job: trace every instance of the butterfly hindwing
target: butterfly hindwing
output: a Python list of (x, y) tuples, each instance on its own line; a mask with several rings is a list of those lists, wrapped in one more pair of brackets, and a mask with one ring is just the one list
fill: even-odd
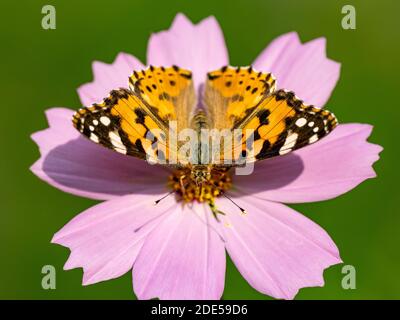
[(143, 102), (149, 108), (149, 112), (154, 113), (163, 122), (158, 125), (165, 127), (166, 132), (169, 126), (168, 122), (171, 120), (177, 120), (178, 131), (189, 127), (190, 121), (195, 103), (195, 93), (193, 85), (192, 76), (191, 72), (185, 69), (180, 68), (176, 66), (168, 67), (155, 67), (151, 66), (146, 69), (139, 71), (134, 71), (129, 80), (129, 87)]
[(249, 115), (262, 99), (275, 90), (275, 79), (272, 74), (259, 72), (250, 67), (235, 67), (227, 66), (215, 71), (209, 72), (205, 87), (204, 100), (213, 127), (217, 129), (223, 129), (236, 127), (241, 120)]

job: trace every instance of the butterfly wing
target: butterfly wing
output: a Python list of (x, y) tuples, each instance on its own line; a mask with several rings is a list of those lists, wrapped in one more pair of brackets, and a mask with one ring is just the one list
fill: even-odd
[(275, 91), (275, 78), (269, 73), (257, 72), (251, 68), (241, 68), (225, 67), (209, 73), (205, 93), (205, 100), (208, 112), (214, 117), (214, 127), (218, 129), (240, 129), (242, 133), (238, 138), (234, 138), (230, 150), (224, 149), (219, 158), (226, 163), (234, 164), (261, 160), (288, 153), (315, 142), (321, 139), (334, 129), (337, 124), (337, 120), (331, 112), (306, 105), (291, 92), (283, 90)]
[[(220, 159), (234, 161), (239, 157), (249, 162), (282, 155), (317, 141), (329, 133), (338, 124), (335, 116), (328, 111), (307, 106), (292, 93), (281, 90), (275, 91), (275, 79), (271, 74), (254, 71), (251, 67), (239, 68), (226, 67), (209, 73), (204, 96), (208, 115), (212, 121), (212, 127), (216, 129), (239, 129), (252, 132), (254, 143), (250, 143), (247, 136), (239, 136), (239, 143), (232, 144), (230, 152), (232, 159), (226, 159), (226, 149)], [(73, 120), (74, 126), (83, 134), (93, 141), (121, 153), (155, 161), (177, 159), (175, 148), (168, 149), (170, 125), (169, 120), (177, 120), (177, 131), (189, 128), (195, 104), (195, 95), (190, 72), (175, 66), (167, 68), (150, 66), (147, 70), (135, 71), (129, 80), (129, 89), (113, 90), (103, 102), (81, 109), (75, 113)]]
[(144, 105), (148, 107), (149, 111), (161, 120), (160, 126), (163, 126), (166, 131), (169, 126), (168, 121), (173, 120), (177, 120), (177, 126), (178, 132), (183, 129), (189, 128), (191, 118), (193, 114), (195, 105), (195, 93), (192, 80), (192, 75), (190, 71), (175, 66), (169, 67), (155, 67), (151, 66), (145, 70), (139, 71), (134, 71), (132, 75), (129, 79), (129, 87), (142, 101)]
[(246, 158), (246, 162), (251, 162), (266, 159), (276, 156), (283, 155), (318, 141), (331, 132), (338, 124), (336, 117), (330, 111), (309, 106), (295, 96), (294, 92), (288, 92), (284, 90), (278, 90), (262, 101), (250, 116), (243, 120), (242, 127), (244, 131), (248, 130), (253, 133), (252, 137), (253, 143), (250, 143), (242, 139), (241, 152), (241, 157)]
[(238, 125), (239, 122), (250, 114), (262, 99), (269, 95), (275, 88), (275, 78), (269, 73), (263, 73), (254, 71), (251, 67), (236, 67), (227, 66), (218, 70), (208, 73), (208, 78), (205, 87), (204, 102), (207, 108), (207, 112), (212, 122), (212, 127), (220, 130), (229, 128), (230, 129)]
[(168, 149), (169, 137), (169, 120), (176, 120), (180, 126), (185, 126), (189, 121), (189, 111), (194, 105), (194, 91), (190, 72), (176, 67), (166, 68), (149, 67), (147, 70), (135, 71), (129, 80), (130, 89), (121, 88), (111, 91), (110, 95), (100, 103), (78, 110), (73, 117), (73, 124), (81, 133), (93, 141), (118, 152), (159, 163), (167, 163), (172, 156), (176, 159), (174, 148)]
[[(160, 129), (158, 125), (143, 107), (139, 98), (133, 94), (129, 89), (121, 89), (111, 91), (109, 96), (101, 102), (79, 110), (73, 115), (73, 124), (77, 130), (94, 142), (120, 153), (137, 157), (141, 159), (146, 159), (146, 150), (150, 153), (152, 144), (158, 139), (162, 140), (163, 136), (159, 133), (155, 135), (156, 129)], [(150, 139), (151, 131), (155, 134)], [(151, 157), (155, 156), (148, 154)]]

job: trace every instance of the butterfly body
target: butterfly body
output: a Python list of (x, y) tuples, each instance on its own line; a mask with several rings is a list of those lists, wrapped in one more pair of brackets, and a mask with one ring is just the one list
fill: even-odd
[[(173, 169), (167, 184), (180, 198), (184, 203), (195, 201), (207, 202), (215, 215), (219, 213), (214, 204), (214, 198), (225, 194), (232, 184), (230, 168), (286, 154), (316, 142), (331, 132), (337, 126), (337, 121), (332, 112), (304, 104), (293, 92), (276, 89), (276, 81), (272, 74), (255, 71), (250, 67), (225, 67), (208, 73), (199, 109), (190, 71), (175, 66), (169, 67), (150, 67), (145, 70), (135, 71), (129, 79), (129, 88), (114, 90), (103, 101), (77, 111), (73, 118), (73, 125), (85, 136), (95, 142), (120, 153), (168, 166)], [(219, 139), (215, 144), (208, 134), (211, 130)], [(194, 138), (188, 152), (186, 137)]]
[(193, 170), (199, 173), (199, 177), (202, 177), (201, 171), (210, 171), (204, 164), (209, 164), (210, 162), (209, 155), (210, 157), (210, 147), (208, 139), (204, 139), (203, 133), (208, 131), (210, 128), (210, 123), (204, 110), (198, 110), (193, 117), (191, 125), (192, 130), (195, 134), (191, 150), (193, 154), (190, 157), (190, 163), (193, 164)]
[(206, 183), (210, 180), (212, 168), (212, 165), (197, 165), (199, 164), (191, 166), (190, 178), (198, 185), (202, 185), (200, 184)]

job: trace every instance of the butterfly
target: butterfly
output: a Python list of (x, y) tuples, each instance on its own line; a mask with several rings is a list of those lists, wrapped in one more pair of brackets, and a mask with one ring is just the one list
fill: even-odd
[[(307, 105), (292, 92), (276, 88), (276, 80), (272, 74), (257, 71), (251, 67), (238, 67), (226, 66), (208, 73), (206, 78), (201, 101), (197, 101), (191, 72), (178, 66), (164, 67), (149, 66), (147, 69), (133, 72), (129, 79), (129, 86), (111, 91), (108, 97), (101, 102), (80, 109), (73, 116), (73, 124), (77, 130), (94, 142), (120, 153), (157, 163), (173, 166), (175, 170), (172, 179), (173, 188), (188, 201), (194, 200), (206, 201), (207, 195), (221, 194), (231, 182), (227, 172), (233, 167), (283, 155), (316, 142), (332, 131), (337, 126), (337, 120), (332, 112)], [(229, 133), (239, 132), (226, 143), (219, 142), (211, 147), (209, 138), (205, 143), (201, 138), (196, 144), (194, 152), (179, 152), (185, 143), (175, 138), (188, 129), (199, 137), (204, 130)], [(224, 181), (220, 187), (212, 186), (217, 182)]]

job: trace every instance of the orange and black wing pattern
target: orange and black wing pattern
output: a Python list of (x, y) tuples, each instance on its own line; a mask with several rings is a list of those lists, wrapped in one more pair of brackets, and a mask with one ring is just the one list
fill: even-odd
[(292, 92), (275, 89), (276, 83), (274, 76), (269, 73), (259, 72), (250, 67), (224, 67), (218, 70), (209, 73), (205, 91), (205, 100), (208, 112), (218, 129), (242, 130), (242, 135), (234, 139), (230, 150), (224, 150), (220, 157), (226, 163), (245, 162), (252, 162), (286, 154), (290, 152), (316, 142), (325, 136), (337, 126), (337, 120), (333, 113), (326, 110), (307, 105)]
[(262, 101), (247, 120), (243, 122), (242, 127), (244, 131), (249, 130), (254, 133), (251, 135), (252, 143), (242, 140), (241, 156), (246, 158), (246, 161), (252, 161), (261, 160), (285, 154), (316, 142), (323, 138), (333, 130), (337, 125), (337, 120), (333, 113), (325, 110), (306, 105), (291, 92), (283, 90), (278, 90)]
[(133, 156), (156, 163), (168, 163), (171, 157), (177, 158), (175, 150), (169, 149), (169, 120), (175, 120), (182, 128), (190, 122), (189, 116), (195, 100), (193, 85), (190, 71), (173, 66), (168, 68), (151, 66), (145, 70), (135, 71), (129, 79), (129, 87), (111, 91), (108, 97), (101, 102), (80, 109), (73, 115), (73, 125), (85, 136), (97, 143), (120, 153)]

